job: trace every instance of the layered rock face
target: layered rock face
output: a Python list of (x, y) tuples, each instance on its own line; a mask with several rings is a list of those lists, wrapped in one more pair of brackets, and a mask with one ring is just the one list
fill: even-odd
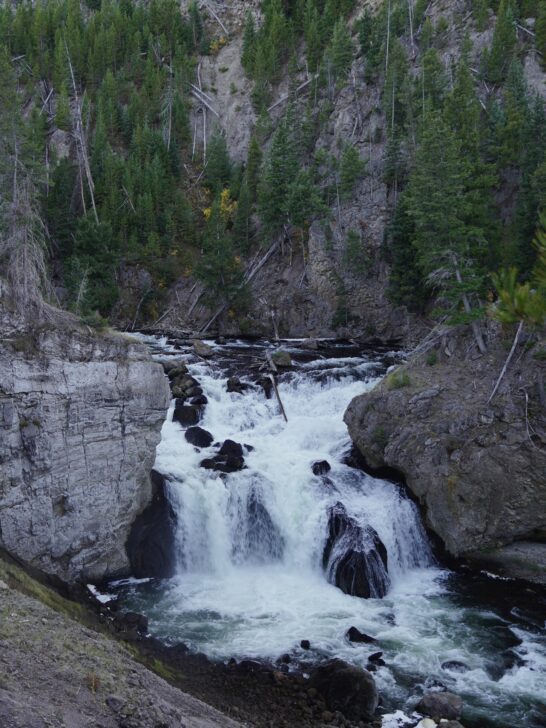
[(544, 346), (538, 343), (526, 351), (521, 347), (508, 370), (497, 395), (487, 403), (507, 354), (506, 346), (500, 337), (491, 337), (487, 356), (478, 356), (468, 336), (457, 339), (452, 337), (434, 350), (413, 359), (408, 365), (389, 375), (372, 391), (353, 399), (345, 415), (351, 438), (372, 467), (390, 466), (403, 474), (409, 487), (424, 506), (428, 526), (439, 535), (449, 552), (456, 556), (475, 556), (515, 541), (534, 542), (545, 549), (544, 532), (546, 521), (546, 425), (543, 375), (546, 367), (543, 360)]
[(150, 472), (169, 400), (169, 390), (161, 366), (152, 362), (146, 349), (120, 335), (91, 335), (48, 330), (42, 332), (6, 336), (0, 346), (0, 545), (16, 556), (47, 572), (56, 574), (65, 579), (96, 579), (126, 573), (129, 569), (125, 546), (131, 524), (151, 499)]

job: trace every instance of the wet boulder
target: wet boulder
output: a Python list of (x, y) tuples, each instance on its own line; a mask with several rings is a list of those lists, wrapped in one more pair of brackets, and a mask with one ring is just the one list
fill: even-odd
[(164, 369), (167, 373), (168, 377), (171, 381), (179, 377), (181, 377), (187, 374), (188, 370), (186, 366), (182, 364), (174, 362), (162, 362)]
[(193, 340), (193, 346), (194, 352), (199, 356), (203, 358), (208, 358), (213, 356), (214, 352), (213, 348), (204, 342), (200, 340)]
[(150, 504), (135, 520), (131, 528), (126, 545), (126, 549), (133, 575), (138, 578), (154, 577), (159, 578), (169, 578), (174, 575), (176, 566), (175, 543), (176, 517), (166, 495), (166, 480), (164, 476), (153, 469), (151, 473), (152, 489), (152, 499)]
[(200, 418), (198, 407), (187, 405), (176, 405), (173, 414), (173, 422), (178, 422), (184, 427), (192, 426), (197, 424)]
[(452, 672), (463, 673), (469, 671), (470, 668), (464, 663), (460, 661), (456, 660), (450, 660), (442, 663), (441, 668), (444, 670)]
[(430, 692), (425, 694), (416, 707), (417, 712), (431, 717), (436, 720), (446, 719), (449, 720), (458, 720), (461, 716), (463, 701), (461, 697), (451, 692)]
[(313, 473), (318, 476), (327, 474), (331, 469), (329, 462), (325, 460), (317, 461), (312, 464), (311, 468)]
[(191, 398), (195, 397), (200, 396), (203, 394), (203, 389), (199, 386), (194, 386), (189, 388), (185, 391), (185, 395), (187, 398)]
[(144, 635), (146, 635), (148, 630), (148, 618), (144, 615), (134, 612), (126, 612), (124, 613), (119, 613), (114, 616), (114, 625), (117, 631), (122, 632), (125, 638), (133, 639), (137, 639)]
[(372, 644), (377, 642), (376, 639), (358, 630), (356, 627), (352, 626), (346, 633), (346, 638), (351, 642), (355, 643), (359, 643)]
[(242, 470), (245, 467), (244, 458), (228, 455), (222, 455), (218, 454), (212, 458), (208, 458), (201, 461), (200, 466), (205, 469), (212, 470), (228, 474)]
[(192, 426), (187, 429), (185, 433), (185, 439), (191, 444), (200, 448), (205, 448), (210, 446), (214, 439), (211, 433), (200, 427), (196, 426)]
[(243, 449), (242, 445), (230, 439), (226, 439), (223, 443), (219, 451), (219, 455), (227, 456), (231, 456), (241, 458), (243, 457)]
[(278, 350), (271, 353), (271, 358), (273, 362), (277, 367), (283, 368), (292, 367), (292, 360), (289, 352), (282, 350)]
[(316, 689), (319, 694), (323, 696), (329, 711), (340, 711), (345, 717), (355, 721), (367, 721), (372, 720), (379, 703), (379, 695), (373, 677), (368, 671), (358, 667), (350, 665), (341, 660), (335, 659), (315, 668), (311, 674), (309, 686)]
[(328, 580), (347, 594), (364, 598), (381, 598), (387, 593), (390, 583), (387, 567), (387, 551), (375, 530), (368, 525), (362, 526), (349, 516), (341, 503), (337, 503), (330, 511), (328, 527), (328, 535), (323, 554), (323, 565), (327, 573)]
[(227, 392), (232, 393), (237, 393), (241, 394), (249, 389), (250, 385), (241, 381), (238, 377), (230, 377), (227, 381), (226, 386)]
[(309, 640), (303, 639), (305, 640), (301, 640), (300, 645), (301, 648), (306, 651), (311, 649), (311, 645)]
[(199, 407), (205, 406), (208, 402), (208, 400), (206, 396), (201, 394), (190, 399), (190, 404), (196, 406), (201, 406)]
[(261, 377), (256, 383), (262, 388), (267, 399), (269, 399), (272, 397), (273, 389), (273, 383), (269, 377)]

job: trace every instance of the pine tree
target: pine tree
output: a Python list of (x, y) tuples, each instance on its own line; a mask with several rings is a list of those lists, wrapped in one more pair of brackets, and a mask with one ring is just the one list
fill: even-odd
[(248, 76), (252, 76), (256, 58), (256, 32), (254, 18), (250, 11), (247, 13), (244, 30), (241, 62)]
[(360, 157), (358, 150), (352, 145), (346, 145), (343, 150), (340, 161), (339, 184), (340, 195), (343, 199), (347, 199), (350, 195), (358, 179), (363, 175), (365, 167), (365, 163)]
[(229, 184), (232, 172), (232, 166), (227, 147), (225, 137), (219, 133), (215, 133), (208, 142), (207, 163), (205, 173), (205, 177), (207, 185), (214, 193), (218, 193), (221, 189)]
[(246, 170), (246, 178), (250, 197), (252, 202), (256, 201), (257, 192), (259, 185), (260, 171), (262, 160), (262, 152), (257, 138), (253, 135), (250, 141), (248, 152)]
[(340, 18), (334, 27), (332, 40), (328, 49), (327, 54), (332, 66), (333, 72), (335, 77), (340, 80), (345, 79), (350, 69), (352, 63), (354, 52), (353, 44), (344, 20)]
[(57, 127), (62, 130), (67, 131), (71, 128), (71, 118), (69, 100), (67, 89), (65, 84), (63, 84), (58, 95), (56, 102), (55, 122)]
[(513, 7), (512, 0), (501, 0), (498, 12), (496, 24), (490, 51), (485, 57), (485, 68), (487, 77), (490, 82), (498, 84), (504, 80), (514, 53), (517, 41), (517, 33), (515, 23), (515, 15)]
[(469, 321), (479, 314), (479, 310), (472, 307), (472, 297), (482, 289), (483, 273), (480, 269), (479, 260), (484, 244), (483, 231), (466, 222), (468, 204), (463, 183), (463, 171), (461, 167), (459, 146), (455, 137), (439, 113), (429, 115), (426, 121), (420, 147), (416, 156), (408, 188), (408, 212), (415, 226), (413, 241), (417, 255), (417, 261), (427, 285), (438, 293), (441, 305), (448, 308), (451, 321)]
[(542, 57), (542, 63), (545, 68), (546, 66), (546, 0), (540, 0), (539, 9), (535, 30), (536, 34), (536, 46)]
[(251, 237), (251, 227), (252, 199), (247, 180), (247, 176), (245, 176), (240, 188), (236, 213), (233, 228), (233, 234), (236, 247), (243, 253), (249, 253)]

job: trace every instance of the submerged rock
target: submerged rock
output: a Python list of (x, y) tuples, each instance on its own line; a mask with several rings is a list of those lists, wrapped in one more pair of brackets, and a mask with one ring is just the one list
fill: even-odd
[(325, 460), (317, 461), (312, 464), (312, 472), (318, 476), (327, 474), (331, 469), (329, 462)]
[(417, 712), (430, 716), (436, 720), (444, 719), (451, 720), (457, 720), (461, 715), (463, 701), (461, 697), (451, 692), (431, 692), (424, 695), (416, 707)]
[(305, 640), (301, 640), (300, 645), (300, 647), (304, 650), (309, 650), (311, 649), (311, 645), (309, 640), (303, 639)]
[(213, 356), (214, 352), (213, 348), (204, 342), (200, 340), (193, 340), (193, 348), (196, 354), (201, 357), (206, 358)]
[(200, 427), (196, 426), (192, 426), (187, 429), (185, 433), (185, 439), (191, 444), (200, 448), (205, 448), (210, 446), (214, 439), (211, 433)]
[(342, 503), (337, 503), (330, 511), (328, 535), (323, 554), (323, 564), (330, 581), (347, 594), (364, 598), (381, 598), (386, 594), (390, 584), (387, 568), (387, 551), (374, 529), (369, 526), (361, 527), (353, 518), (349, 517)]
[(230, 455), (221, 455), (219, 454), (213, 457), (204, 459), (200, 463), (200, 467), (205, 469), (212, 470), (228, 474), (241, 470), (245, 467), (244, 458)]
[(229, 377), (226, 384), (227, 392), (232, 393), (237, 393), (241, 394), (250, 388), (250, 385), (241, 381), (238, 377)]
[(194, 406), (184, 405), (176, 405), (173, 414), (172, 420), (179, 423), (184, 427), (196, 425), (200, 418), (200, 414), (198, 408)]
[(314, 669), (309, 680), (310, 687), (315, 688), (324, 698), (328, 708), (332, 711), (340, 711), (348, 718), (352, 720), (371, 720), (378, 706), (379, 696), (373, 677), (368, 671), (348, 664), (341, 660), (336, 659), (328, 662)]
[(289, 352), (282, 350), (278, 350), (271, 353), (271, 358), (274, 363), (277, 367), (286, 368), (292, 366), (292, 360)]
[(243, 449), (242, 445), (230, 439), (226, 439), (223, 443), (219, 451), (220, 455), (237, 457), (242, 459), (243, 455)]
[(266, 398), (269, 399), (272, 397), (273, 389), (273, 383), (269, 377), (262, 377), (256, 382), (264, 391)]
[(369, 644), (378, 642), (376, 639), (364, 633), (359, 631), (356, 627), (352, 626), (346, 633), (346, 638), (350, 641), (354, 643), (365, 643)]
[(175, 539), (176, 517), (166, 494), (166, 478), (157, 471), (152, 470), (151, 475), (153, 494), (152, 500), (148, 507), (137, 517), (132, 526), (126, 545), (126, 550), (133, 575), (138, 578), (154, 577), (159, 578), (169, 578), (174, 575), (176, 563), (175, 552)]

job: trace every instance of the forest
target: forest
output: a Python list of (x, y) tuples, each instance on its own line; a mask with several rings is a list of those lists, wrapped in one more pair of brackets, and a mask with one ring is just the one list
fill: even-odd
[[(389, 218), (381, 253), (390, 270), (389, 295), (392, 302), (455, 324), (474, 321), (494, 302), (503, 321), (544, 321), (546, 273), (546, 157), (546, 113), (543, 99), (526, 83), (523, 62), (528, 52), (546, 60), (546, 0), (467, 0), (465, 18), (478, 31), (495, 26), (489, 46), (476, 53), (469, 35), (448, 69), (440, 58), (450, 30), (442, 20), (432, 23), (426, 0), (385, 0), (374, 14), (353, 0), (263, 0), (259, 21), (250, 10), (244, 23), (241, 63), (253, 85), (252, 100), (257, 119), (245, 164), (234, 163), (220, 129), (211, 135), (205, 155), (194, 147), (189, 121), (191, 93), (199, 57), (217, 53), (226, 41), (194, 1), (183, 14), (175, 0), (153, 0), (149, 3), (63, 0), (0, 5), (0, 163), (2, 252), (7, 255), (22, 214), (33, 221), (24, 234), (43, 251), (44, 271), (62, 292), (63, 304), (88, 321), (100, 321), (118, 312), (124, 270), (145, 269), (153, 281), (139, 303), (141, 316), (151, 321), (160, 313), (170, 286), (181, 276), (193, 276), (206, 285), (211, 306), (222, 300), (243, 308), (249, 302), (243, 274), (249, 254), (282, 235), (305, 247), (310, 225), (316, 222), (328, 230), (336, 206), (343, 204), (366, 175), (367, 161), (353, 143), (344, 139), (333, 148), (316, 145), (337, 95), (351, 80), (356, 58), (365, 88), (380, 87), (384, 125), (374, 142), (384, 141), (383, 180), (388, 189)], [(366, 281), (369, 255), (356, 231), (348, 231), (345, 252), (346, 263)], [(280, 119), (274, 110), (277, 84), (288, 77), (289, 97)], [(56, 159), (52, 137), (63, 131), (74, 150)]]

